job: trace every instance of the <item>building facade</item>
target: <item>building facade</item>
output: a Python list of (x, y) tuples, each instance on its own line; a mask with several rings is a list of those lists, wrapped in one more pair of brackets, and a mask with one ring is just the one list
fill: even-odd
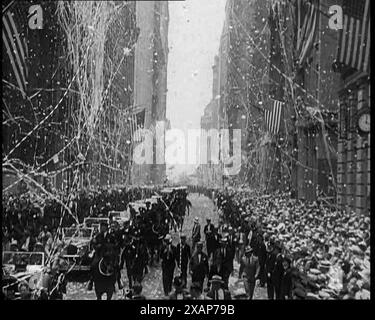
[(220, 186), (222, 182), (222, 167), (218, 160), (218, 153), (215, 159), (212, 158), (212, 152), (220, 151), (212, 144), (217, 143), (219, 140), (215, 141), (215, 137), (210, 136), (209, 131), (212, 130), (220, 130), (219, 107), (220, 96), (219, 87), (219, 56), (215, 56), (214, 60), (214, 64), (212, 67), (212, 96), (211, 100), (204, 110), (200, 125), (203, 132), (201, 138), (201, 143), (206, 145), (205, 146), (201, 145), (201, 152), (206, 152), (206, 155), (201, 155), (201, 159), (204, 159), (206, 162), (199, 165), (197, 172), (197, 177), (199, 180), (201, 185), (210, 186)]
[(342, 5), (345, 14), (356, 16), (361, 26), (362, 34), (358, 41), (359, 46), (356, 53), (349, 51), (351, 47), (344, 44), (349, 40), (350, 30), (342, 29), (339, 49), (333, 70), (340, 76), (338, 92), (340, 101), (339, 114), (339, 126), (337, 172), (337, 205), (343, 209), (360, 214), (370, 214), (371, 202), (371, 161), (370, 142), (371, 138), (370, 125), (371, 114), (370, 107), (371, 103), (370, 52), (371, 25), (370, 20), (370, 1), (363, 1), (353, 2), (343, 0)]
[[(136, 4), (136, 22), (140, 32), (135, 51), (134, 96), (134, 104), (136, 108), (144, 109), (145, 113), (144, 128), (153, 132), (155, 132), (156, 122), (166, 122), (167, 71), (168, 53), (168, 34), (169, 18), (168, 1), (138, 1)], [(153, 164), (133, 164), (131, 184), (161, 184), (165, 180), (166, 174), (166, 167), (165, 163), (159, 165), (156, 156), (156, 147), (162, 154), (162, 158), (164, 158), (165, 144), (165, 140), (163, 136), (160, 141), (164, 146), (158, 146), (154, 136), (153, 143)]]
[[(219, 53), (219, 68), (220, 98), (219, 117), (222, 127), (242, 129), (242, 169), (238, 181), (266, 191), (290, 190), (295, 197), (312, 201), (320, 197), (335, 202), (337, 190), (336, 174), (337, 170), (338, 91), (339, 77), (331, 68), (337, 49), (339, 33), (329, 28), (328, 17), (323, 14), (326, 8), (336, 3), (330, 0), (320, 1), (320, 5), (315, 39), (308, 59), (302, 67), (295, 62), (298, 56), (297, 39), (297, 8), (298, 0), (294, 1), (235, 1), (227, 0), (226, 15)], [(272, 107), (271, 99), (280, 101), (284, 103), (279, 133), (275, 135), (268, 133), (265, 124), (264, 109)], [(317, 5), (318, 1), (309, 1)]]

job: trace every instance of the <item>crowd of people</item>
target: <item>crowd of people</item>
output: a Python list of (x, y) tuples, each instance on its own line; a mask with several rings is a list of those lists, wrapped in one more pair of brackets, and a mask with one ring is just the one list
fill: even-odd
[[(103, 222), (91, 243), (95, 251), (94, 262), (101, 258), (106, 244), (111, 244), (116, 250), (117, 283), (120, 289), (124, 287), (119, 275), (121, 269), (127, 269), (127, 297), (133, 299), (148, 298), (142, 294), (142, 282), (148, 269), (161, 261), (163, 291), (166, 299), (215, 299), (252, 298), (257, 287), (266, 288), (268, 299), (368, 299), (370, 295), (370, 217), (340, 210), (321, 202), (308, 203), (293, 199), (288, 194), (257, 195), (247, 190), (229, 189), (224, 190), (200, 188), (194, 191), (210, 197), (216, 204), (219, 224), (214, 225), (208, 217), (203, 227), (200, 218), (196, 217), (190, 234), (179, 234), (182, 223), (176, 228), (178, 219), (170, 213), (177, 210), (185, 212), (191, 204), (187, 200), (187, 194), (184, 190), (179, 197), (172, 196), (173, 192), (168, 192), (154, 201), (145, 200), (145, 207), (131, 209), (131, 220), (121, 226), (114, 220), (108, 225)], [(46, 212), (54, 210), (51, 204), (40, 207), (33, 206), (32, 201), (24, 197), (3, 199), (3, 251), (43, 251), (48, 255), (52, 247), (54, 236), (57, 230)], [(92, 192), (76, 195), (76, 201), (69, 204), (74, 212), (86, 212), (87, 216), (107, 217), (110, 210), (125, 210), (132, 200), (152, 195), (156, 191), (149, 187), (149, 191), (139, 189), (135, 192), (107, 190), (99, 196)], [(229, 279), (231, 275), (243, 280), (245, 294), (239, 294), (230, 288)], [(174, 230), (179, 236), (177, 245), (173, 244), (171, 234)], [(235, 275), (235, 263), (239, 266), (237, 275)], [(84, 216), (77, 214), (81, 223)], [(91, 280), (88, 289), (92, 287)]]
[[(121, 211), (126, 210), (128, 203), (150, 197), (159, 189), (148, 187), (118, 187), (116, 188), (103, 188), (76, 192), (68, 195), (61, 193), (55, 195), (55, 198), (48, 197), (43, 194), (36, 196), (35, 193), (27, 192), (20, 195), (3, 194), (2, 203), (2, 245), (3, 251), (25, 251), (32, 252), (36, 250), (40, 250), (40, 246), (43, 246), (43, 251), (48, 254), (51, 245), (59, 227), (69, 227), (77, 223), (82, 223), (85, 217), (107, 217), (109, 211)], [(74, 216), (68, 214), (64, 205), (69, 207)]]
[[(234, 236), (239, 258), (247, 245), (251, 248), (259, 263), (259, 273), (256, 274), (261, 286), (267, 285), (268, 299), (369, 299), (370, 292), (370, 216), (357, 214), (349, 211), (339, 210), (335, 207), (320, 201), (308, 203), (290, 198), (290, 194), (255, 195), (249, 191), (242, 191), (230, 189), (216, 193), (216, 202), (220, 212), (220, 223), (223, 232), (228, 232)], [(252, 291), (252, 283), (249, 290)]]

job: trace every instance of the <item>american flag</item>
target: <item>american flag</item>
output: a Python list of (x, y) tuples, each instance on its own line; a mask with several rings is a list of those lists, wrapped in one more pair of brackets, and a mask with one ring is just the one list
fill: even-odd
[(2, 19), (2, 32), (3, 46), (6, 50), (13, 72), (13, 77), (15, 80), (18, 88), (24, 97), (26, 96), (27, 84), (27, 57), (28, 51), (26, 37), (27, 16), (26, 7), (21, 5), (23, 4), (17, 1), (13, 2), (3, 10)]
[(284, 103), (280, 101), (271, 99), (272, 103), (272, 105), (271, 110), (265, 109), (264, 112), (265, 122), (267, 130), (268, 131), (272, 134), (278, 134), (280, 127), (281, 120)]
[(338, 55), (338, 62), (358, 70), (360, 71), (369, 72), (370, 52), (370, 8), (369, 6), (370, 0), (344, 0), (343, 5), (343, 27), (340, 36)]
[(133, 142), (140, 142), (142, 139), (142, 135), (138, 132), (136, 131), (139, 129), (144, 128), (145, 114), (145, 109), (144, 107), (142, 108), (137, 108), (133, 109), (130, 118), (130, 124), (131, 124), (130, 128), (131, 134), (131, 138)]
[(302, 67), (310, 56), (313, 48), (316, 35), (318, 30), (319, 14), (319, 1), (317, 0), (305, 1), (307, 0), (296, 0), (297, 20), (297, 43), (296, 47), (297, 57), (297, 61), (298, 65)]

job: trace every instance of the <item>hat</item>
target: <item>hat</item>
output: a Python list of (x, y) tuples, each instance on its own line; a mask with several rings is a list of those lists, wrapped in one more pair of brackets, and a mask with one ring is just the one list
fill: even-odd
[(245, 254), (252, 253), (253, 252), (253, 248), (249, 246), (247, 248), (246, 246), (245, 253)]
[(187, 235), (186, 237), (186, 234), (181, 234), (180, 236), (181, 240), (182, 238), (186, 239)]
[(202, 241), (198, 241), (200, 242), (197, 242), (197, 246), (203, 246), (203, 242)]
[(194, 220), (194, 222), (199, 222), (199, 218), (197, 217), (195, 217)]
[(211, 282), (218, 282), (223, 283), (222, 277), (218, 275), (214, 275), (210, 281)]
[(223, 236), (220, 240), (221, 243), (227, 243), (228, 242), (228, 238), (225, 236)]

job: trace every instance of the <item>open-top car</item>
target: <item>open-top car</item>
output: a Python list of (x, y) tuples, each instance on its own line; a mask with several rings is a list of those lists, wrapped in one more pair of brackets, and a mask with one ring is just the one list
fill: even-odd
[(94, 228), (81, 227), (79, 228), (63, 228), (63, 240), (66, 245), (61, 255), (64, 262), (60, 268), (63, 271), (75, 272), (76, 271), (90, 271), (91, 256), (90, 258), (91, 248), (91, 241), (94, 235)]
[(130, 221), (131, 217), (130, 211), (128, 210), (124, 211), (110, 211), (108, 214), (108, 216), (110, 220), (116, 221), (120, 224), (126, 223), (126, 222)]
[(22, 283), (22, 291), (25, 288), (32, 294), (38, 287), (39, 278), (41, 277), (45, 269), (45, 254), (41, 252), (26, 252), (4, 251), (2, 254), (2, 264), (3, 268), (2, 283), (2, 290), (7, 299), (19, 299), (21, 295), (20, 289)]
[(109, 218), (105, 218), (101, 217), (102, 218), (96, 217), (87, 217), (85, 218), (83, 223), (86, 228), (93, 228), (96, 233), (99, 229), (100, 225), (100, 223), (104, 222), (108, 224), (110, 223)]

